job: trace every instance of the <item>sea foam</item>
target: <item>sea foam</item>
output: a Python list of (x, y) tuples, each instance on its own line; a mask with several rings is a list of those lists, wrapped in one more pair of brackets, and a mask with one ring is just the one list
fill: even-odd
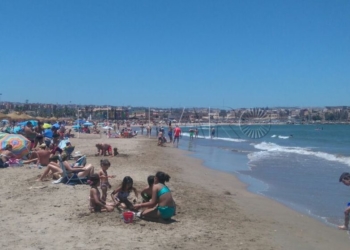
[(260, 159), (263, 158), (271, 156), (271, 154), (286, 153), (292, 153), (302, 155), (318, 157), (328, 161), (332, 161), (344, 164), (350, 166), (350, 157), (341, 156), (319, 151), (314, 151), (309, 148), (297, 147), (289, 147), (281, 146), (277, 144), (273, 143), (262, 142), (253, 146), (257, 149), (262, 150), (262, 151), (252, 153), (248, 156), (250, 160), (251, 161), (255, 161)]

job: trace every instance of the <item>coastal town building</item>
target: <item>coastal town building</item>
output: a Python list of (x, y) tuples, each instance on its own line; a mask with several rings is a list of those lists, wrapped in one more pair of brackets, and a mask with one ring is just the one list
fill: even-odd
[[(161, 108), (114, 106), (79, 105), (70, 103), (66, 104), (31, 103), (26, 99), (24, 103), (4, 101), (0, 103), (0, 113), (7, 114), (12, 112), (25, 113), (34, 117), (78, 118), (88, 118), (101, 120), (105, 119), (114, 120), (137, 120), (145, 122), (151, 121), (154, 123), (166, 123), (173, 121), (187, 123), (210, 122), (238, 122), (243, 113), (247, 112), (251, 109), (241, 108), (234, 109), (212, 108), (205, 108), (201, 107), (197, 108)], [(350, 106), (326, 106), (324, 107), (307, 107), (303, 108), (297, 107), (291, 107), (261, 108), (265, 115), (269, 116), (272, 122), (302, 123), (303, 122), (311, 123), (316, 122), (350, 122)]]

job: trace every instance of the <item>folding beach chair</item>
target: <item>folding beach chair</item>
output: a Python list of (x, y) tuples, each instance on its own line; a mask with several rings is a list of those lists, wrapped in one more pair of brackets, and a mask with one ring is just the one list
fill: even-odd
[(69, 146), (71, 147), (66, 147), (65, 146), (64, 151), (67, 156), (67, 159), (70, 160), (72, 159), (72, 154), (75, 148), (75, 146)]
[(86, 161), (86, 155), (84, 155), (82, 156), (76, 160), (76, 162), (71, 166), (74, 167), (81, 166), (85, 166), (86, 164), (87, 159)]
[[(59, 160), (58, 159), (61, 168), (63, 172), (62, 180), (59, 182), (63, 182), (63, 183), (72, 185), (79, 184), (86, 184), (87, 182), (87, 177), (79, 177), (77, 173), (81, 171), (76, 172), (68, 171), (64, 165), (62, 159), (61, 155), (58, 156)], [(82, 161), (83, 163), (84, 158), (82, 157), (79, 159), (83, 158)], [(85, 158), (85, 163), (86, 161), (86, 156)], [(85, 170), (80, 170), (83, 171)]]

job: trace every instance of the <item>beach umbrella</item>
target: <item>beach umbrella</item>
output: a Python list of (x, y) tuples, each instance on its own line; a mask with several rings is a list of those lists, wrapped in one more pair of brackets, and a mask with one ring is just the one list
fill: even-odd
[(32, 117), (24, 113), (20, 114), (16, 113), (11, 113), (7, 115), (8, 118), (12, 120), (27, 120), (32, 118)]
[(80, 128), (82, 126), (78, 125), (75, 125), (71, 127), (73, 128), (77, 129), (75, 128)]
[(42, 121), (48, 120), (47, 119), (49, 118), (45, 118), (43, 117), (38, 116), (34, 118), (37, 120)]
[(27, 122), (31, 122), (34, 127), (38, 126), (38, 122), (35, 120), (28, 120), (30, 121), (26, 121), (18, 123), (19, 126), (26, 126)]
[(53, 124), (52, 127), (54, 127), (58, 129), (60, 128), (60, 125), (57, 123)]
[(45, 129), (51, 128), (53, 126), (51, 125), (52, 124), (44, 123), (42, 127)]
[(31, 142), (26, 138), (23, 136), (18, 134), (14, 134), (0, 133), (0, 146), (1, 148), (5, 148), (7, 144), (9, 144), (13, 146), (12, 152), (17, 158), (21, 158), (29, 153), (30, 151)]
[(82, 124), (85, 126), (93, 126), (93, 123), (89, 122), (86, 122)]

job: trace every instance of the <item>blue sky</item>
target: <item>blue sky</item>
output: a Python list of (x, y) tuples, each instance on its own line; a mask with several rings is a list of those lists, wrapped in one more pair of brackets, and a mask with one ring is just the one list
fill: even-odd
[(248, 107), (350, 105), (350, 0), (288, 0), (208, 1), (204, 0), (168, 1), (147, 0), (121, 1), (60, 0), (40, 1), (0, 0), (0, 91), (2, 101), (36, 102), (49, 103), (62, 103), (172, 107), (226, 106), (235, 108)]

